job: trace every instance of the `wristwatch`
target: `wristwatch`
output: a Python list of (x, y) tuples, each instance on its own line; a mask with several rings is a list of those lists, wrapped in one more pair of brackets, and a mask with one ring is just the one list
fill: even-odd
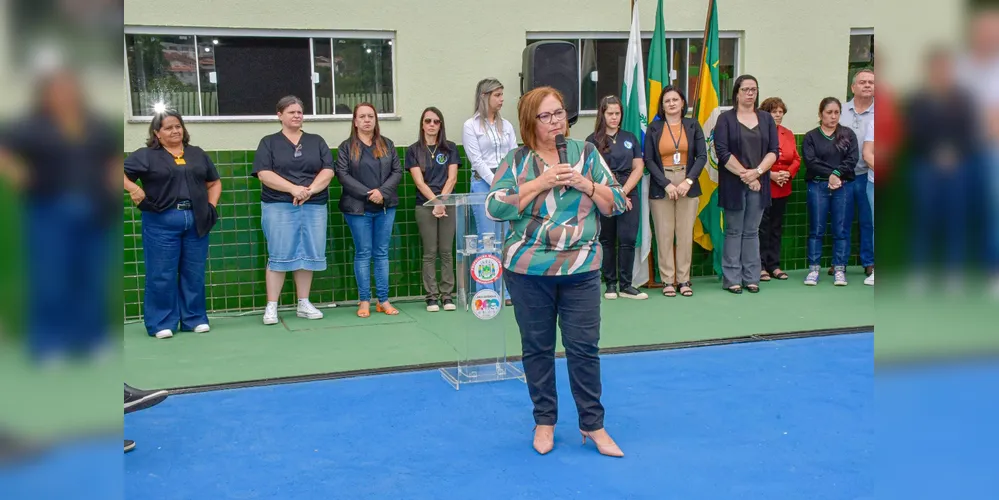
[(761, 177), (764, 173), (764, 171), (761, 167), (757, 167), (756, 171)]
[(692, 186), (694, 182), (692, 179), (688, 178), (686, 178), (685, 181), (689, 186)]

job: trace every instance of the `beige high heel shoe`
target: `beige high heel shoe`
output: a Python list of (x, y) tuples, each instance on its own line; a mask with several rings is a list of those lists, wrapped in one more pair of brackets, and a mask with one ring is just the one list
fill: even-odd
[(554, 426), (542, 425), (535, 425), (534, 432), (533, 447), (539, 454), (544, 455), (552, 451), (554, 444)]
[[(597, 430), (599, 431), (588, 432), (580, 430), (582, 437), (582, 442), (585, 446), (587, 438), (591, 439), (597, 447), (599, 453), (606, 456), (615, 457), (624, 457), (624, 453), (604, 429)], [(593, 433), (598, 433), (600, 438), (595, 437)]]

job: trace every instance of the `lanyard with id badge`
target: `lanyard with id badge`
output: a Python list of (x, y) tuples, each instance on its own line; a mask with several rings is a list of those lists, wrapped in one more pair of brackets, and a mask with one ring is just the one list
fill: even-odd
[(673, 143), (675, 151), (673, 155), (673, 161), (672, 165), (677, 166), (681, 165), (681, 154), (679, 149), (680, 141), (683, 137), (682, 126), (681, 122), (681, 132), (679, 137), (675, 137), (672, 131), (672, 126), (668, 123), (666, 123), (666, 127), (670, 134), (672, 143)]

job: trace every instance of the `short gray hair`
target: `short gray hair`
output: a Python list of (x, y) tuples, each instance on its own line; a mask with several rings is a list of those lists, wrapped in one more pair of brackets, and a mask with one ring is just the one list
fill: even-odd
[[(497, 90), (504, 88), (503, 84), (497, 79), (493, 78), (486, 78), (479, 81), (476, 87), (476, 95), (474, 112), (479, 114), (481, 123), (484, 129), (487, 127), (488, 110), (490, 95)], [(498, 110), (495, 117), (497, 130), (501, 136), (502, 134), (503, 121)]]
[(874, 68), (866, 67), (861, 69), (854, 74), (852, 83), (856, 83), (859, 76), (866, 73), (871, 74), (873, 77), (875, 74)]

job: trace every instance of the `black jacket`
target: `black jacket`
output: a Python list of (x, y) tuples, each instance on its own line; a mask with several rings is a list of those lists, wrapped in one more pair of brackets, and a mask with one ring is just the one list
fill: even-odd
[[(646, 131), (644, 150), (644, 161), (652, 182), (649, 188), (649, 199), (664, 199), (666, 195), (666, 188), (670, 183), (667, 179), (658, 146), (665, 131), (665, 122), (660, 119), (651, 123)], [(705, 139), (702, 127), (695, 119), (682, 118), (682, 122), (688, 142), (688, 151), (685, 177), (694, 181), (687, 194), (687, 198), (698, 198), (702, 193), (699, 181), (699, 177), (707, 161), (707, 153)]]
[[(737, 118), (737, 110), (733, 109), (720, 114), (714, 129), (714, 145), (718, 161), (719, 192), (718, 203), (721, 208), (731, 210), (743, 210), (743, 189), (746, 188), (740, 177), (728, 170), (725, 166), (733, 155), (746, 169), (755, 169), (759, 165), (748, 165), (741, 148), (741, 126)], [(775, 121), (769, 112), (757, 111), (762, 144), (761, 150), (763, 157), (771, 153), (779, 157), (779, 136)], [(761, 192), (766, 208), (771, 202), (770, 186), (770, 174), (769, 170), (760, 177)]]
[(802, 143), (802, 155), (805, 166), (805, 181), (812, 181), (817, 179), (826, 180), (838, 169), (840, 179), (847, 182), (855, 180), (855, 171), (859, 158), (858, 142), (855, 133), (848, 126), (838, 125), (836, 134), (845, 134), (843, 150), (837, 146), (838, 138), (832, 140), (826, 139), (820, 128), (816, 128), (806, 133)]
[[(365, 207), (370, 204), (367, 193), (372, 189), (377, 189), (381, 192), (383, 199), (382, 208), (392, 208), (397, 206), (399, 202), (397, 189), (402, 177), (402, 169), (398, 153), (393, 143), (389, 138), (382, 137), (389, 152), (379, 159), (379, 167), (372, 177), (372, 172), (360, 172), (358, 163), (351, 160), (351, 139), (346, 139), (337, 149), (336, 176), (343, 188), (338, 205), (342, 213), (354, 215), (364, 215)], [(362, 182), (361, 178), (368, 178), (377, 179), (377, 182)]]

